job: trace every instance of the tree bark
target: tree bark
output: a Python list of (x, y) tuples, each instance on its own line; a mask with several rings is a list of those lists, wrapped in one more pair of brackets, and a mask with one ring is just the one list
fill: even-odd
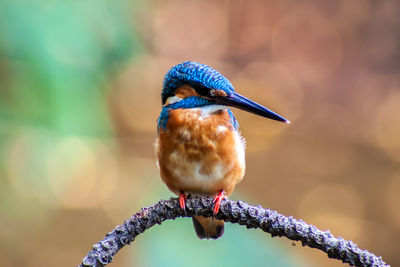
[[(390, 266), (379, 257), (365, 250), (361, 250), (351, 241), (347, 241), (341, 238), (336, 238), (328, 231), (321, 231), (314, 226), (308, 224), (301, 220), (297, 220), (292, 217), (287, 217), (269, 209), (264, 209), (260, 206), (251, 206), (243, 201), (223, 200), (219, 211), (215, 218), (229, 222), (247, 226), (247, 228), (259, 228), (266, 232), (270, 233), (272, 237), (277, 236), (283, 236), (291, 240), (297, 241), (301, 241), (302, 245), (321, 250), (327, 254), (329, 258), (340, 260), (351, 265), (360, 266)], [(89, 252), (82, 262), (80, 266), (103, 266), (111, 262), (120, 249), (126, 245), (134, 241), (135, 237), (156, 224), (161, 224), (163, 221), (180, 217), (190, 217), (194, 215), (199, 215), (207, 217), (212, 216), (213, 199), (209, 197), (204, 197), (200, 198), (188, 198), (186, 202), (186, 208), (185, 212), (180, 208), (178, 199), (162, 200), (151, 206), (142, 209), (106, 235), (104, 239), (93, 246), (93, 250)]]

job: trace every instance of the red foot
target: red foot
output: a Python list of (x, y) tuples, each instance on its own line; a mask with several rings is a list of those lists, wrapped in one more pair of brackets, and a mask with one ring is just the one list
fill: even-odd
[(221, 201), (225, 198), (225, 194), (224, 190), (221, 190), (214, 198), (213, 203), (215, 203), (213, 210), (214, 217), (218, 212), (220, 207)]
[(186, 196), (182, 190), (179, 195), (179, 201), (180, 207), (184, 212), (185, 210), (185, 208)]

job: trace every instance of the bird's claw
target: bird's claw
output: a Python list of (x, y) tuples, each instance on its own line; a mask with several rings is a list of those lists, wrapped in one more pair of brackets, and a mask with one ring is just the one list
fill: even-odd
[(226, 191), (222, 190), (214, 197), (213, 201), (214, 205), (213, 212), (213, 216), (215, 216), (219, 211), (222, 200), (225, 198), (225, 192)]
[(185, 212), (185, 208), (186, 200), (187, 199), (185, 194), (182, 190), (179, 195), (179, 204), (181, 209)]

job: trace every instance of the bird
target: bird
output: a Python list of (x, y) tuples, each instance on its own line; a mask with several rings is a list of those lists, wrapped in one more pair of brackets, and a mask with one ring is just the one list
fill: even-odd
[(157, 121), (157, 138), (154, 144), (158, 167), (162, 181), (166, 184), (169, 190), (178, 195), (180, 208), (184, 211), (188, 195), (193, 196), (213, 196), (213, 217), (192, 216), (195, 232), (200, 239), (216, 239), (222, 236), (224, 232), (224, 221), (213, 218), (218, 212), (223, 199), (229, 197), (238, 183), (242, 180), (245, 172), (245, 141), (240, 132), (238, 123), (230, 108), (237, 108), (270, 119), (286, 123), (291, 123), (287, 119), (236, 92), (230, 81), (212, 67), (192, 61), (186, 61), (172, 67), (166, 74), (164, 78), (161, 95), (161, 112)]

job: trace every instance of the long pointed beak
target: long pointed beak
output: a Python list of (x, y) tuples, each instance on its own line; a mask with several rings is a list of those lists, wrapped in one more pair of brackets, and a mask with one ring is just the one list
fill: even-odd
[(250, 112), (257, 115), (271, 119), (287, 123), (289, 124), (291, 122), (278, 114), (270, 110), (251, 100), (246, 98), (235, 92), (231, 92), (229, 96), (222, 96), (217, 98), (216, 100), (217, 104), (219, 104), (233, 107), (241, 109), (245, 111)]

